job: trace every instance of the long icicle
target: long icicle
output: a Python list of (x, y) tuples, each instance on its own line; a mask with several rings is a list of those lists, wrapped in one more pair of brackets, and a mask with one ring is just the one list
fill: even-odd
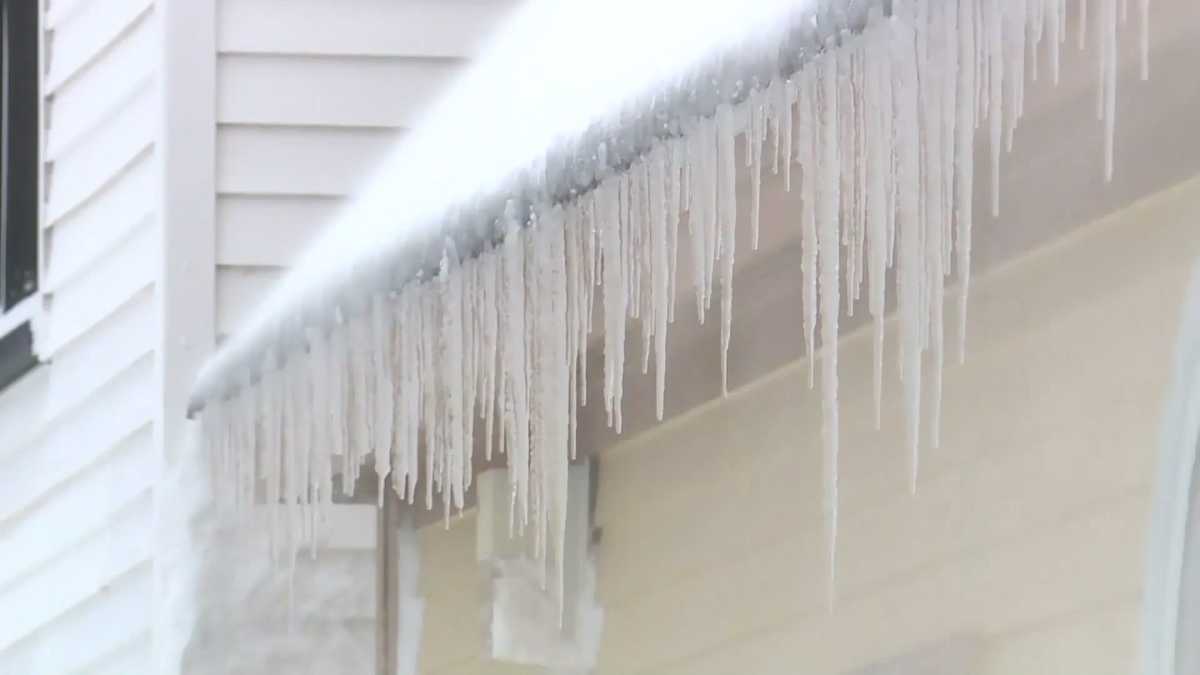
[(823, 419), (822, 432), (824, 451), (824, 505), (828, 554), (828, 599), (831, 610), (836, 596), (836, 562), (838, 519), (838, 464), (839, 458), (837, 356), (838, 348), (838, 316), (840, 311), (839, 244), (839, 193), (838, 118), (839, 114), (838, 85), (838, 59), (831, 53), (821, 59), (820, 83), (819, 154), (817, 201), (817, 224), (820, 274), (821, 378)]

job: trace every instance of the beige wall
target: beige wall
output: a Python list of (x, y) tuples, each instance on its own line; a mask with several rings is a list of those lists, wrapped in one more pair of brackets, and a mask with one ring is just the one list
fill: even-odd
[[(842, 511), (837, 608), (825, 609), (826, 578), (820, 520), (819, 399), (807, 387), (807, 363), (793, 363), (729, 396), (601, 453), (598, 520), (604, 531), (599, 550), (600, 601), (607, 614), (599, 673), (845, 673), (922, 649), (949, 649), (965, 658), (964, 672), (1005, 675), (1134, 673), (1151, 477), (1179, 310), (1191, 262), (1200, 254), (1200, 179), (1193, 178), (978, 279), (973, 295), (967, 363), (946, 368), (942, 447), (923, 451), (918, 494), (910, 497), (893, 351), (888, 352), (883, 431), (873, 430), (869, 335), (846, 336), (842, 349)], [(424, 532), (423, 591), (427, 604), (423, 673), (508, 672), (481, 661), (483, 627), (476, 618), (481, 597), (472, 561), (473, 523), (469, 518), (447, 532), (435, 527)]]

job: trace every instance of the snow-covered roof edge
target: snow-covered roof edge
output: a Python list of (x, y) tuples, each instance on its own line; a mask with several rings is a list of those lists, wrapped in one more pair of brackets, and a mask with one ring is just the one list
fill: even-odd
[[(579, 97), (561, 84), (570, 81), (590, 90), (605, 64), (592, 62), (582, 69), (569, 57), (551, 60), (555, 75), (520, 97), (497, 122), (494, 106), (485, 103), (497, 70), (525, 71), (511, 63), (540, 53), (529, 50), (527, 35), (546, 23), (569, 19), (592, 29), (572, 35), (576, 51), (595, 46), (596, 16), (579, 11), (607, 3), (550, 1), (536, 4), (509, 26), (511, 30), (492, 51), (501, 65), (492, 67), (485, 53), (481, 71), (461, 82), (425, 119), (438, 128), (418, 125), (412, 139), (401, 140), (347, 209), (337, 217), (256, 312), (203, 368), (194, 387), (188, 414), (244, 385), (246, 372), (256, 381), (269, 348), (280, 358), (297, 349), (305, 350), (304, 327), (319, 326), (326, 330), (365, 309), (365, 301), (374, 291), (395, 291), (412, 281), (435, 275), (448, 239), (463, 257), (497, 246), (512, 221), (524, 227), (542, 205), (568, 202), (594, 189), (606, 177), (623, 171), (663, 140), (680, 136), (699, 119), (712, 118), (719, 103), (737, 103), (774, 81), (788, 78), (813, 57), (860, 32), (872, 7), (882, 12), (887, 0), (859, 0), (847, 6), (827, 0), (753, 0), (747, 3), (664, 0), (649, 4), (661, 17), (675, 15), (693, 20), (664, 26), (662, 41), (681, 40), (678, 31), (706, 29), (665, 66), (656, 67), (663, 46), (621, 39), (616, 49), (637, 51), (624, 66), (648, 72), (639, 79), (620, 69), (609, 77), (621, 83), (596, 110), (572, 108), (566, 119), (548, 123), (534, 113), (558, 99)], [(475, 152), (455, 152), (524, 127), (539, 129), (537, 144), (507, 153), (493, 165), (467, 176), (463, 170), (480, 160)], [(605, 16), (648, 3), (619, 0), (603, 10)], [(474, 111), (456, 138), (452, 112)], [(434, 155), (451, 155), (451, 164), (432, 168), (422, 163)], [(653, 25), (653, 17), (643, 17), (637, 26)]]

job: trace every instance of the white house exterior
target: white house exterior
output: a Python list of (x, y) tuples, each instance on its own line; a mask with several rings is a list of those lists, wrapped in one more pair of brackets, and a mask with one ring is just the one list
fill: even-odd
[[(596, 511), (598, 604), (606, 611), (597, 673), (873, 673), (934, 658), (963, 672), (1012, 675), (1036, 672), (1129, 673), (1136, 669), (1155, 452), (1187, 277), (1200, 249), (1200, 94), (1192, 71), (1200, 59), (1200, 6), (1186, 0), (1163, 0), (1154, 6), (1152, 81), (1138, 82), (1134, 59), (1121, 65), (1117, 177), (1106, 187), (1097, 161), (1093, 59), (1070, 52), (1058, 90), (1040, 81), (1000, 181), (1006, 198), (1002, 219), (979, 226), (980, 277), (974, 288), (967, 361), (947, 370), (942, 446), (926, 453), (919, 494), (907, 495), (903, 453), (890, 451), (901, 426), (898, 401), (888, 401), (881, 433), (871, 425), (870, 339), (860, 330), (842, 338), (844, 528), (837, 604), (827, 611), (819, 502), (819, 404), (808, 388), (799, 329), (787, 312), (798, 293), (786, 262), (788, 203), (776, 180), (764, 205), (764, 246), (738, 279), (746, 301), (736, 318), (730, 398), (719, 399), (715, 326), (680, 328), (672, 339), (675, 379), (665, 425), (653, 428), (653, 381), (635, 380), (623, 439), (592, 423), (592, 442), (602, 447)], [(181, 452), (188, 392), (199, 364), (251, 314), (265, 291), (446, 82), (462, 69), (517, 0), (29, 0), (42, 3), (40, 293), (31, 313), (41, 365), (0, 391), (0, 675), (134, 674), (160, 672), (164, 638), (155, 627), (163, 570), (154, 551), (156, 485)], [(200, 593), (218, 596), (232, 564), (251, 587), (196, 608), (197, 635), (185, 637), (177, 662), (184, 672), (375, 672), (377, 537), (374, 505), (339, 505), (332, 534), (315, 561), (302, 562), (292, 594), (301, 623), (288, 627), (286, 576), (249, 560), (255, 547), (224, 534), (241, 549), (200, 551)], [(426, 599), (418, 672), (438, 675), (536, 671), (490, 661), (483, 622), (473, 514), (452, 525), (421, 528), (420, 594)], [(225, 615), (250, 598), (244, 623)]]
[[(347, 194), (359, 174), (475, 49), (481, 38), (509, 7), (503, 0), (439, 2), (203, 0), (28, 0), (41, 5), (42, 109), (41, 307), (35, 312), (37, 351), (44, 363), (0, 393), (0, 673), (16, 675), (82, 673), (149, 674), (152, 655), (154, 485), (183, 419), (183, 405), (197, 366)], [(349, 557), (371, 569), (374, 514), (365, 507), (349, 507), (369, 537), (348, 537)]]

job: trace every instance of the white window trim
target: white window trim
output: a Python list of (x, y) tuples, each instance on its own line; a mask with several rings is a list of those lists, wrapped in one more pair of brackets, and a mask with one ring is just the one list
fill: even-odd
[(26, 298), (6, 311), (0, 313), (0, 338), (7, 335), (21, 325), (29, 321), (33, 321), (36, 327), (37, 319), (41, 316), (42, 297), (40, 291)]

